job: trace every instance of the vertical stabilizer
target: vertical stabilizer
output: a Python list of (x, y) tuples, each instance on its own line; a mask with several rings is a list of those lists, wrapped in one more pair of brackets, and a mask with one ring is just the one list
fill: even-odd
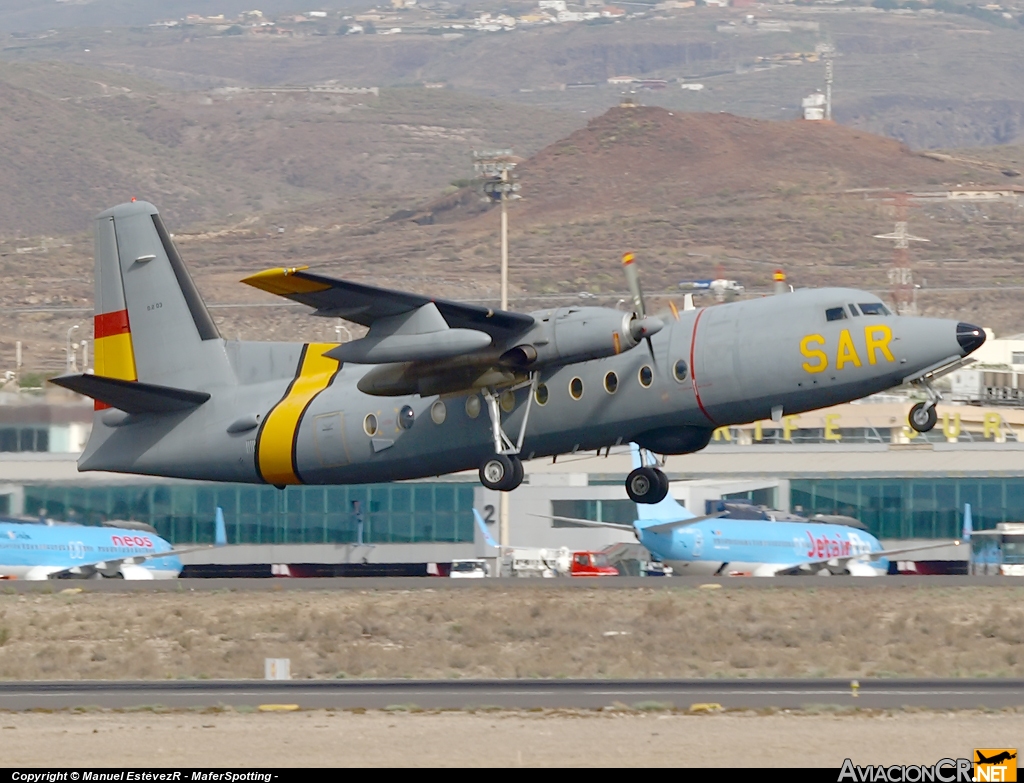
[(223, 546), (227, 545), (227, 540), (226, 527), (222, 507), (216, 507), (215, 522), (215, 546)]
[[(657, 504), (636, 504), (638, 521), (642, 523), (660, 523), (671, 521), (690, 519), (695, 516), (673, 498), (670, 493)], [(636, 443), (631, 443), (632, 466), (635, 470), (643, 465), (640, 448)], [(641, 527), (647, 526), (641, 523)]]
[(234, 382), (222, 340), (154, 205), (135, 201), (114, 207), (98, 216), (95, 223), (95, 373), (102, 376), (187, 389), (196, 389)]

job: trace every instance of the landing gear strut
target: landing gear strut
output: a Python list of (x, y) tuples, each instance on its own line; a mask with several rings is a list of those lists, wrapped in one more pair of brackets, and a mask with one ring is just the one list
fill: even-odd
[(538, 373), (532, 372), (529, 380), (510, 387), (507, 391), (514, 391), (529, 386), (529, 392), (517, 439), (514, 443), (504, 431), (500, 417), (499, 396), (495, 389), (489, 388), (483, 392), (492, 428), (495, 455), (484, 460), (479, 469), (480, 481), (487, 489), (510, 492), (522, 483), (524, 476), (524, 468), (519, 455), (522, 448), (529, 416), (539, 379)]
[[(628, 475), (625, 483), (627, 494), (633, 502), (641, 504), (656, 504), (662, 500), (668, 495), (669, 487), (669, 480), (663, 471), (656, 467), (645, 465), (635, 469)], [(641, 462), (644, 463), (646, 450), (641, 449)]]
[(937, 423), (937, 412), (935, 406), (941, 399), (941, 395), (932, 385), (928, 379), (922, 378), (913, 384), (924, 389), (929, 397), (928, 401), (915, 404), (912, 408), (908, 417), (909, 424), (916, 432), (923, 433), (931, 431)]

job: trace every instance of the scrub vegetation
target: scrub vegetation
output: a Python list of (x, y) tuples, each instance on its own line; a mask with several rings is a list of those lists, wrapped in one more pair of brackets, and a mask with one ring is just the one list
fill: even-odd
[(0, 624), (7, 638), (0, 648), (0, 679), (49, 679), (262, 678), (264, 657), (288, 657), (294, 678), (775, 677), (1024, 677), (1024, 590), (1015, 587), (913, 588), (881, 591), (869, 588), (820, 589), (810, 585), (801, 589), (555, 590), (531, 587), (389, 591), (262, 592), (0, 595)]

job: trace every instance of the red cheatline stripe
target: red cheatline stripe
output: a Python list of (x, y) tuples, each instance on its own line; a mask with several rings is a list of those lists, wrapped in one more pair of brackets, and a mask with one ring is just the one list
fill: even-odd
[(708, 413), (705, 408), (700, 398), (695, 372), (694, 357), (698, 323), (706, 309), (702, 308), (696, 315), (691, 335), (690, 358), (690, 375), (695, 398), (699, 408), (703, 414), (712, 424), (717, 424)]
[(99, 339), (104, 337), (127, 333), (129, 333), (130, 329), (128, 317), (128, 310), (123, 310), (102, 314), (97, 314), (94, 318), (94, 339)]

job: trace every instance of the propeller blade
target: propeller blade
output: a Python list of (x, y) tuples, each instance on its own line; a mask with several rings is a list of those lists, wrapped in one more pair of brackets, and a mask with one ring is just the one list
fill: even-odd
[(646, 314), (646, 309), (639, 281), (638, 272), (635, 262), (635, 256), (633, 252), (628, 252), (623, 255), (622, 259), (623, 269), (625, 274), (628, 287), (633, 301), (633, 307), (639, 318), (644, 318)]
[(649, 335), (646, 339), (652, 361), (655, 367), (657, 367), (657, 361), (656, 359), (652, 341)]

